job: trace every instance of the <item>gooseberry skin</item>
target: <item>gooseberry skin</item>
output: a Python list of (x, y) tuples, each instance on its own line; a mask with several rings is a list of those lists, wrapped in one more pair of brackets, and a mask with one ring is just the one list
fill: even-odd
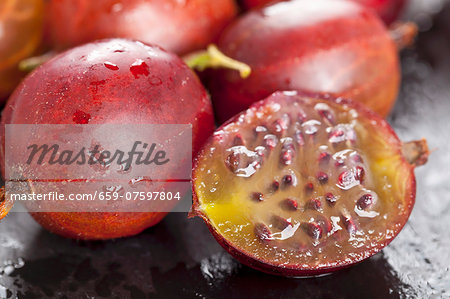
[(4, 0), (0, 2), (0, 28), (2, 28), (0, 36), (0, 102), (5, 101), (10, 94), (19, 83), (24, 74), (18, 70), (18, 63), (22, 60), (37, 53), (37, 51), (41, 43), (43, 27), (43, 18), (44, 4), (43, 0)]
[[(388, 25), (397, 20), (401, 14), (407, 2), (406, 0), (351, 0), (372, 9), (382, 18), (384, 22)], [(275, 0), (243, 0), (242, 3), (245, 9), (250, 9), (257, 8), (261, 7), (270, 3), (279, 2)]]
[(327, 93), (352, 99), (364, 104), (385, 117), (389, 113), (396, 99), (399, 90), (400, 76), (399, 62), (397, 48), (381, 20), (370, 10), (348, 1), (322, 0), (324, 1), (289, 1), (277, 3), (258, 10), (251, 11), (235, 21), (225, 30), (218, 43), (219, 48), (228, 56), (249, 65), (252, 69), (251, 75), (245, 79), (241, 78), (237, 72), (230, 70), (216, 70), (209, 84), (218, 120), (222, 122), (239, 112), (247, 108), (254, 102), (266, 97), (276, 90), (301, 90), (311, 92)]
[(180, 55), (204, 48), (208, 44), (214, 41), (220, 32), (237, 13), (237, 8), (233, 0), (188, 0), (184, 1), (172, 0), (129, 0), (125, 1), (107, 0), (92, 1), (88, 0), (50, 0), (48, 7), (46, 33), (50, 46), (58, 50), (103, 38), (113, 38), (117, 37), (128, 38), (159, 45), (168, 50)]
[[(115, 124), (193, 124), (193, 152), (195, 153), (215, 128), (211, 104), (206, 91), (197, 77), (184, 63), (179, 57), (156, 46), (146, 45), (140, 42), (120, 39), (112, 39), (91, 43), (63, 52), (31, 73), (15, 91), (2, 114), (2, 124), (99, 124), (110, 123)], [(46, 229), (66, 237), (78, 239), (109, 239), (130, 236), (158, 223), (168, 213), (53, 213), (41, 212), (31, 214)], [(4, 162), (3, 150), (0, 156)]]

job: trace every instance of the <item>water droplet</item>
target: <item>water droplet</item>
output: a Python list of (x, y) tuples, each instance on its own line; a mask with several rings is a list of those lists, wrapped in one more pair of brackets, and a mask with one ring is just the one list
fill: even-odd
[(316, 120), (311, 120), (304, 122), (302, 125), (304, 129), (305, 134), (309, 135), (313, 135), (317, 133), (319, 129), (320, 128), (318, 128), (321, 124), (322, 123)]
[(262, 157), (256, 152), (248, 150), (245, 146), (235, 146), (227, 150), (230, 153), (225, 160), (225, 165), (235, 174), (240, 177), (251, 177), (261, 166), (262, 161)]
[(106, 62), (105, 61), (104, 66), (107, 68), (114, 71), (119, 70), (119, 67), (117, 65), (110, 62)]
[(292, 226), (291, 218), (287, 219), (277, 215), (273, 215), (272, 217), (272, 221), (275, 227), (281, 230), (283, 230), (287, 228), (288, 226)]
[(264, 126), (257, 126), (255, 129), (255, 131), (256, 133), (267, 132), (267, 128)]
[(311, 223), (305, 223), (301, 226), (304, 230), (311, 238), (316, 239), (316, 240), (321, 238), (322, 236), (322, 229), (320, 225), (314, 222), (309, 222)]
[(315, 105), (315, 109), (319, 114), (326, 122), (330, 124), (334, 124), (335, 122), (335, 117), (330, 108), (327, 104), (323, 103), (319, 103)]
[(88, 124), (91, 118), (91, 115), (80, 110), (76, 110), (74, 114), (73, 115), (73, 121), (77, 124)]
[(257, 223), (254, 228), (255, 235), (262, 241), (267, 241), (273, 239), (272, 234), (269, 228), (265, 224), (261, 223)]
[(354, 142), (356, 139), (356, 134), (352, 126), (350, 125), (344, 125), (340, 124), (329, 131), (329, 141), (332, 143), (339, 143), (345, 141), (349, 141)]
[(360, 210), (364, 210), (368, 208), (373, 205), (374, 200), (372, 195), (370, 194), (363, 194), (365, 195), (361, 196), (357, 202), (357, 206)]
[(305, 141), (303, 137), (302, 132), (299, 130), (297, 130), (294, 137), (296, 142), (299, 146), (301, 146), (305, 145)]
[(338, 198), (333, 194), (330, 192), (329, 192), (325, 194), (325, 198), (326, 200), (330, 206), (334, 206)]
[(352, 169), (353, 170), (348, 170), (343, 172), (339, 175), (338, 182), (337, 186), (342, 189), (344, 190), (348, 190), (360, 184), (359, 180), (356, 179), (354, 170)]
[(293, 185), (294, 179), (292, 175), (285, 175), (282, 180), (283, 184), (288, 186)]
[(380, 215), (380, 213), (372, 210), (373, 211), (370, 210), (373, 206), (378, 201), (378, 197), (376, 193), (372, 192), (364, 194), (357, 200), (354, 210), (356, 214), (360, 217), (367, 218), (374, 218)]
[(345, 227), (349, 233), (353, 235), (356, 232), (357, 228), (355, 222), (354, 222), (352, 217), (347, 215), (343, 215), (342, 214), (341, 219)]
[(132, 167), (131, 165), (129, 166), (128, 166), (124, 164), (120, 164), (118, 169), (117, 170), (118, 173), (123, 174), (129, 173), (131, 171)]
[(121, 192), (119, 191), (123, 190), (123, 186), (121, 185), (118, 185), (114, 186), (105, 186), (103, 187), (104, 191), (109, 192)]
[(281, 140), (283, 144), (281, 152), (280, 161), (283, 165), (288, 165), (292, 164), (294, 158), (295, 152), (295, 148), (293, 144), (293, 142), (291, 138), (285, 138)]
[(142, 176), (140, 176), (136, 178), (130, 180), (129, 183), (131, 187), (136, 187), (137, 184), (143, 181), (144, 181), (144, 177)]
[(287, 130), (289, 126), (290, 122), (290, 117), (287, 113), (283, 114), (281, 118), (274, 121), (273, 125), (275, 132), (280, 133), (281, 133)]
[(155, 76), (152, 76), (149, 81), (150, 81), (150, 84), (154, 86), (158, 86), (162, 84), (162, 80), (159, 78)]
[(275, 135), (269, 134), (264, 137), (264, 141), (265, 145), (271, 149), (275, 148), (278, 143), (278, 139)]
[(3, 262), (3, 266), (0, 267), (0, 275), (9, 275), (13, 273), (15, 269), (19, 269), (23, 267), (25, 264), (25, 262), (22, 257), (21, 259), (20, 256), (17, 260), (17, 261), (8, 260)]
[(147, 64), (142, 59), (138, 59), (130, 66), (130, 70), (136, 79), (143, 75), (146, 76), (150, 75), (149, 74), (149, 68)]

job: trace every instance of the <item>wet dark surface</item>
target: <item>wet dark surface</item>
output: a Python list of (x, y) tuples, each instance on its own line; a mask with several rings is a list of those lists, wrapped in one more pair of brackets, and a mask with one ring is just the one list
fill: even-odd
[[(133, 238), (104, 242), (78, 242), (64, 239), (46, 232), (25, 213), (12, 213), (0, 224), (0, 298), (171, 298), (175, 297), (194, 298), (287, 298), (291, 297), (338, 298), (450, 298), (450, 57), (450, 2), (434, 19), (434, 28), (421, 33), (416, 48), (405, 52), (403, 56), (404, 83), (399, 101), (390, 120), (401, 138), (405, 140), (426, 137), (434, 151), (428, 164), (416, 171), (418, 184), (416, 205), (411, 218), (401, 234), (379, 254), (356, 266), (326, 277), (306, 279), (289, 279), (262, 274), (239, 264), (220, 248), (200, 220), (187, 220), (185, 214), (177, 213), (171, 214), (160, 224)], [(416, 1), (409, 13), (425, 30), (431, 26), (430, 13), (438, 10), (443, 1)]]

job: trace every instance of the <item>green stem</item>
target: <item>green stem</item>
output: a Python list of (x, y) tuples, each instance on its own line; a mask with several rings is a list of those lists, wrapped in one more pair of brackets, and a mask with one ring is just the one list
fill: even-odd
[[(191, 69), (195, 69), (199, 71), (203, 71), (209, 68), (224, 68), (238, 71), (243, 79), (247, 78), (251, 73), (251, 67), (244, 63), (233, 59), (224, 54), (214, 45), (209, 45), (206, 50), (193, 53), (184, 57), (184, 60)], [(39, 56), (32, 57), (22, 60), (19, 64), (19, 69), (24, 72), (30, 72), (42, 64), (54, 57), (57, 53), (55, 52), (49, 52)]]
[(224, 54), (214, 45), (209, 45), (206, 51), (202, 51), (191, 54), (185, 57), (184, 60), (190, 68), (195, 69), (199, 71), (203, 71), (208, 68), (225, 68), (234, 70), (239, 71), (241, 77), (245, 79), (251, 74), (251, 70), (250, 66), (242, 62), (233, 59), (229, 57)]
[(30, 72), (42, 64), (46, 62), (55, 56), (58, 53), (50, 51), (40, 56), (36, 56), (25, 59), (20, 62), (18, 67), (20, 71), (26, 72)]

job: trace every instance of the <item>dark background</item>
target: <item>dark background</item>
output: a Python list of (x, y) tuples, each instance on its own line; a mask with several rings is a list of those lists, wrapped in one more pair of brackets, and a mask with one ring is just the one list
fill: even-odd
[(426, 137), (433, 152), (428, 164), (416, 171), (418, 184), (416, 205), (409, 221), (400, 235), (382, 252), (368, 260), (351, 268), (326, 277), (305, 279), (289, 279), (263, 274), (241, 265), (232, 259), (215, 241), (199, 219), (187, 220), (184, 213), (172, 213), (162, 223), (133, 238), (103, 242), (79, 242), (62, 238), (47, 232), (34, 222), (27, 213), (12, 213), (0, 224), (0, 298), (148, 298), (171, 298), (175, 297), (194, 298), (287, 298), (291, 297), (322, 298), (405, 298), (450, 298), (450, 68), (450, 2), (442, 0), (415, 0), (408, 10), (407, 17), (419, 23), (421, 32), (415, 47), (402, 53), (404, 79), (401, 94), (395, 109), (389, 120), (403, 140), (416, 139)]

